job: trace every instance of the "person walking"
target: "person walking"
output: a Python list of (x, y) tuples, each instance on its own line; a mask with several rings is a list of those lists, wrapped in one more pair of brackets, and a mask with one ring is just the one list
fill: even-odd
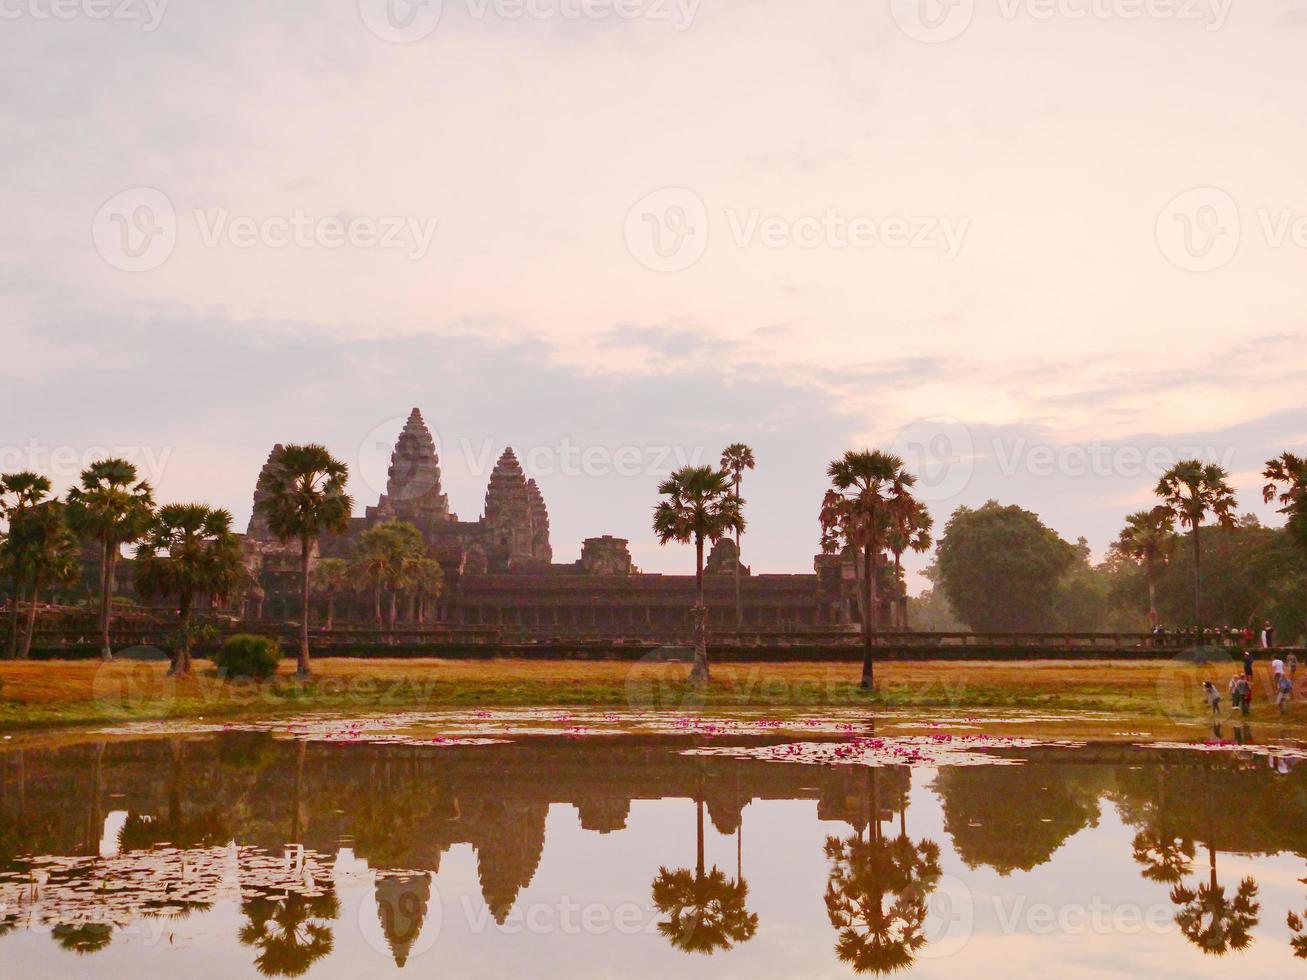
[(1285, 673), (1285, 662), (1277, 656), (1272, 661), (1271, 666), (1275, 686), (1278, 690), (1278, 683)]
[(1251, 649), (1245, 649), (1243, 657), (1243, 672), (1246, 678), (1251, 679), (1253, 676), (1254, 670), (1253, 666), (1254, 660), (1253, 654)]
[(1277, 678), (1276, 687), (1277, 694), (1276, 701), (1280, 714), (1284, 715), (1288, 710), (1289, 703), (1291, 699), (1292, 685), (1287, 676), (1281, 675)]
[(1203, 681), (1204, 696), (1211, 710), (1213, 717), (1219, 717), (1221, 701), (1219, 692), (1211, 681)]
[(1238, 679), (1232, 698), (1237, 698), (1240, 711), (1244, 717), (1248, 717), (1251, 711), (1252, 687), (1249, 677), (1241, 675)]

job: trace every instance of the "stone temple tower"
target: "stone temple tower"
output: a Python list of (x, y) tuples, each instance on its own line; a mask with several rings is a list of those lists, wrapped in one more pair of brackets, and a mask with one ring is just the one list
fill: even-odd
[(530, 501), (533, 532), (532, 556), (534, 560), (548, 564), (552, 563), (553, 555), (550, 540), (550, 529), (548, 513), (542, 492), (534, 479), (528, 479), (527, 488)]
[(376, 516), (407, 521), (424, 530), (435, 524), (456, 521), (457, 517), (450, 513), (447, 495), (442, 492), (439, 460), (433, 438), (418, 409), (414, 408), (398, 438), (391, 458), (386, 493), (382, 495), (375, 509)]
[(273, 536), (268, 527), (266, 517), (259, 508), (259, 503), (266, 496), (261, 488), (265, 477), (271, 470), (284, 450), (283, 444), (276, 444), (269, 454), (261, 471), (254, 490), (252, 515), (247, 530), (248, 537), (257, 540), (271, 540)]
[(493, 563), (506, 566), (539, 561), (548, 562), (552, 553), (549, 544), (548, 518), (543, 498), (533, 480), (529, 482), (513, 450), (509, 448), (503, 453), (491, 474), (485, 500), (485, 522), (487, 551)]

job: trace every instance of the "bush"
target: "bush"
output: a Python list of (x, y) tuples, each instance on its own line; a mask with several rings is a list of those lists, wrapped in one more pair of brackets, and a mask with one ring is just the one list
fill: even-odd
[(215, 665), (230, 679), (245, 677), (264, 680), (275, 674), (281, 655), (279, 646), (274, 640), (260, 636), (242, 634), (233, 636), (226, 640), (214, 658)]

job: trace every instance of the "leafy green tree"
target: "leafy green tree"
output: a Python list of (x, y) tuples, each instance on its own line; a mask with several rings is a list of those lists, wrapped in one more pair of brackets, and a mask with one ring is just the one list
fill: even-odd
[(742, 513), (743, 501), (733, 492), (730, 475), (725, 471), (703, 466), (682, 468), (661, 483), (657, 491), (666, 499), (656, 505), (652, 528), (663, 546), (675, 541), (684, 544), (693, 542), (696, 550), (696, 584), (697, 604), (692, 611), (694, 640), (694, 663), (691, 678), (696, 684), (709, 680), (707, 645), (707, 612), (704, 589), (704, 542), (716, 543), (733, 532), (742, 533), (745, 523)]
[[(1301, 612), (1303, 595), (1294, 582), (1295, 552), (1287, 530), (1262, 527), (1253, 515), (1245, 515), (1232, 527), (1210, 527), (1203, 533), (1201, 543), (1201, 566), (1204, 571), (1203, 604), (1206, 619), (1215, 627), (1258, 625), (1266, 619), (1287, 621)], [(1193, 579), (1194, 554), (1187, 547), (1178, 550), (1167, 573), (1158, 582), (1158, 603), (1162, 621), (1183, 622), (1191, 615), (1193, 598), (1189, 584)]]
[(879, 565), (896, 509), (908, 507), (915, 478), (904, 472), (901, 458), (884, 452), (866, 450), (846, 452), (841, 458), (830, 463), (827, 470), (832, 486), (825, 495), (820, 516), (822, 552), (833, 555), (849, 547), (860, 554), (863, 592), (862, 627), (864, 652), (861, 683), (862, 690), (871, 690), (874, 685), (872, 633), (878, 627), (879, 611), (878, 589)]
[[(51, 484), (48, 478), (29, 471), (0, 475), (0, 516), (10, 524), (11, 530), (15, 521), (20, 520), (25, 511), (46, 499), (51, 491)], [(10, 583), (10, 632), (8, 644), (8, 658), (17, 657), (19, 638), (19, 604), (22, 587), (22, 573), (13, 562), (18, 557), (11, 551), (6, 554), (5, 571)]]
[(1170, 511), (1154, 508), (1153, 510), (1136, 512), (1128, 516), (1124, 527), (1112, 547), (1114, 551), (1124, 559), (1143, 567), (1146, 577), (1148, 593), (1148, 621), (1155, 628), (1159, 622), (1157, 606), (1157, 577), (1160, 570), (1169, 563), (1176, 549), (1175, 517)]
[(30, 655), (41, 589), (50, 585), (66, 585), (77, 581), (80, 569), (80, 550), (76, 539), (66, 523), (66, 506), (57, 500), (48, 500), (17, 512), (11, 523), (10, 532), (3, 545), (4, 563), (15, 580), (26, 582), (28, 605), (26, 623), (19, 656), (25, 659)]
[(656, 908), (669, 918), (658, 923), (659, 932), (681, 951), (709, 954), (752, 939), (757, 930), (758, 916), (747, 910), (748, 885), (742, 878), (731, 880), (715, 866), (708, 872), (705, 868), (704, 828), (704, 802), (696, 800), (697, 824), (696, 866), (694, 870), (660, 868), (652, 887), (652, 899)]
[(309, 615), (311, 580), (310, 570), (313, 551), (323, 533), (343, 533), (348, 527), (354, 502), (346, 492), (348, 469), (346, 464), (332, 457), (325, 447), (315, 444), (285, 446), (265, 468), (259, 479), (260, 498), (257, 506), (267, 521), (269, 529), (283, 544), (297, 539), (300, 547), (302, 609), (297, 669), (300, 677), (310, 674)]
[(148, 483), (139, 479), (135, 467), (124, 459), (111, 458), (94, 463), (81, 474), (81, 483), (68, 492), (68, 522), (78, 534), (97, 543), (100, 551), (100, 615), (101, 655), (104, 660), (112, 660), (110, 629), (115, 567), (123, 545), (137, 541), (148, 529), (154, 508), (153, 493)]
[(146, 596), (175, 598), (178, 605), (179, 630), (170, 673), (184, 677), (190, 673), (193, 638), (192, 620), (196, 600), (204, 594), (216, 600), (226, 600), (243, 581), (244, 562), (240, 544), (232, 530), (232, 516), (228, 511), (197, 504), (170, 504), (159, 508), (136, 554), (135, 576), (137, 591)]
[(419, 530), (410, 523), (402, 521), (389, 521), (370, 528), (359, 537), (354, 549), (352, 565), (354, 579), (372, 587), (374, 599), (374, 615), (378, 628), (383, 626), (382, 595), (389, 591), (389, 628), (394, 629), (397, 616), (397, 594), (412, 582), (419, 563), (425, 556), (423, 539)]
[(1048, 630), (1053, 622), (1060, 584), (1077, 560), (1077, 550), (1040, 521), (1037, 515), (1016, 506), (1004, 506), (992, 500), (978, 509), (960, 507), (949, 520), (937, 551), (940, 580), (956, 613), (973, 630), (985, 632)]
[(1194, 625), (1199, 630), (1203, 628), (1202, 603), (1200, 531), (1206, 519), (1211, 516), (1219, 526), (1232, 527), (1237, 501), (1226, 470), (1215, 464), (1205, 464), (1199, 460), (1186, 460), (1177, 464), (1161, 477), (1155, 491), (1162, 502), (1158, 507), (1190, 531), (1193, 549)]
[[(734, 495), (741, 509), (743, 505), (741, 495), (743, 474), (748, 470), (753, 470), (757, 464), (751, 447), (742, 443), (733, 443), (722, 452), (721, 466), (731, 477)], [(734, 579), (737, 630), (743, 623), (743, 608), (741, 592), (741, 576), (742, 554), (740, 550), (741, 529), (737, 528), (735, 535), (737, 558)]]
[[(1307, 459), (1287, 452), (1267, 463), (1263, 475), (1267, 482), (1263, 490), (1264, 502), (1278, 502), (1279, 512), (1287, 516), (1287, 531), (1296, 548), (1300, 564), (1299, 572), (1302, 585), (1307, 589)], [(1304, 610), (1304, 624), (1307, 625), (1307, 605)]]
[(334, 627), (335, 599), (349, 587), (351, 576), (351, 570), (348, 562), (343, 559), (327, 558), (318, 561), (312, 569), (313, 592), (326, 598), (327, 612), (324, 628), (330, 630)]

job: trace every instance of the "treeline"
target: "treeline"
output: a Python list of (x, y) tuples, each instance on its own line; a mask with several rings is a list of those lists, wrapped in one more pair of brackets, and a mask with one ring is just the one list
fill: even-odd
[[(933, 587), (911, 602), (914, 629), (933, 631), (1145, 632), (1154, 628), (1219, 630), (1251, 628), (1257, 633), (1268, 620), (1286, 642), (1299, 639), (1307, 616), (1307, 556), (1293, 529), (1265, 527), (1250, 513), (1200, 530), (1197, 557), (1193, 549), (1194, 531), (1174, 532), (1161, 520), (1156, 542), (1140, 545), (1138, 514), (1131, 517), (1103, 560), (1095, 563), (1085, 538), (1072, 543), (1063, 539), (1030, 511), (992, 501), (979, 508), (958, 508), (946, 526), (933, 563), (925, 572)], [(1196, 617), (1194, 579), (1201, 582), (1201, 621)]]

